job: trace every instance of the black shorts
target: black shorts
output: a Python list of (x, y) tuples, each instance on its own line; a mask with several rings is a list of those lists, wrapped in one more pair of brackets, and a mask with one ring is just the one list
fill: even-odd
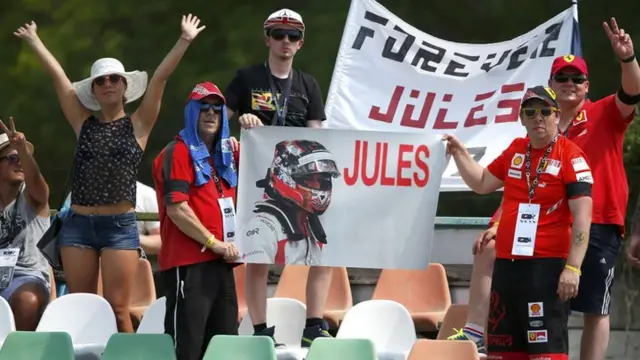
[(487, 331), (488, 337), (487, 349), (489, 359), (515, 360), (528, 359), (528, 355), (544, 355), (551, 359), (567, 359), (568, 349), (568, 324), (569, 302), (564, 302), (559, 299), (557, 293), (559, 278), (566, 260), (557, 258), (519, 260), (496, 259), (493, 272), (491, 298)]
[(590, 232), (589, 245), (581, 269), (582, 273), (579, 286), (578, 296), (571, 301), (571, 308), (573, 311), (590, 314), (608, 315), (610, 311), (611, 299), (611, 289), (613, 285), (615, 273), (615, 266), (622, 243), (622, 235), (620, 226), (612, 224), (592, 224)]
[(221, 260), (201, 263), (169, 269), (161, 272), (166, 297), (165, 328), (165, 333), (171, 335), (175, 344), (177, 360), (193, 360), (202, 359), (211, 338), (217, 334), (232, 335), (238, 335), (238, 307), (233, 266)]

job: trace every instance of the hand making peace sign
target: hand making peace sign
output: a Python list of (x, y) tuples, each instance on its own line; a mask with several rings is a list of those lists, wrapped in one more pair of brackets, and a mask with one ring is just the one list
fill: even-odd
[(610, 26), (607, 22), (603, 22), (603, 26), (606, 33), (611, 43), (614, 53), (622, 60), (627, 59), (634, 55), (634, 50), (633, 43), (629, 34), (625, 32), (625, 30), (619, 28), (615, 18), (612, 17), (610, 21), (611, 22)]
[(20, 132), (16, 130), (14, 121), (13, 117), (9, 117), (9, 129), (0, 118), (0, 127), (9, 138), (10, 145), (20, 153), (32, 153), (33, 149), (32, 144), (27, 141), (24, 133)]

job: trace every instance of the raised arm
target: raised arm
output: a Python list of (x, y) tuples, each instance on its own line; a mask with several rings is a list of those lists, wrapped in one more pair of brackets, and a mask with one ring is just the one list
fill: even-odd
[(14, 120), (10, 116), (8, 128), (0, 119), (0, 127), (7, 135), (13, 148), (17, 150), (20, 160), (20, 164), (24, 173), (26, 200), (39, 216), (49, 216), (48, 211), (49, 188), (32, 154), (33, 150), (33, 146), (27, 142), (25, 135), (23, 133), (16, 131)]
[(622, 29), (619, 28), (615, 18), (611, 18), (611, 26), (607, 22), (603, 22), (604, 30), (611, 43), (613, 51), (620, 60), (621, 68), (621, 88), (616, 97), (616, 104), (623, 118), (627, 119), (632, 114), (633, 114), (640, 99), (640, 67), (637, 61), (631, 36)]
[(43, 66), (48, 75), (52, 78), (55, 90), (57, 94), (63, 113), (77, 135), (78, 135), (83, 123), (90, 115), (90, 111), (83, 106), (78, 99), (70, 81), (59, 63), (56, 59), (46, 47), (37, 34), (37, 26), (33, 20), (30, 24), (25, 24), (14, 32), (14, 35), (26, 41), (34, 51), (38, 59)]
[(143, 100), (140, 106), (132, 117), (136, 137), (141, 145), (145, 146), (149, 135), (157, 119), (160, 110), (162, 98), (167, 81), (176, 68), (190, 44), (195, 38), (206, 26), (198, 27), (201, 19), (191, 14), (187, 16), (183, 16), (181, 23), (181, 35), (177, 42), (158, 67), (154, 73), (149, 83)]

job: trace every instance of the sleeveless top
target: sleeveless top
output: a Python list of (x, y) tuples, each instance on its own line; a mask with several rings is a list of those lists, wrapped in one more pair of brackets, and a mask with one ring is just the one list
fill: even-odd
[(17, 199), (3, 209), (0, 209), (0, 248), (21, 248), (16, 266), (16, 273), (29, 274), (41, 277), (49, 280), (49, 264), (36, 245), (50, 226), (50, 218), (40, 216), (28, 205), (23, 185)]
[(142, 159), (143, 151), (135, 138), (132, 120), (127, 116), (112, 122), (101, 122), (92, 115), (83, 123), (77, 143), (74, 161), (74, 170), (71, 203), (83, 206), (95, 206), (112, 204), (124, 201), (130, 201), (135, 207), (136, 199), (136, 182), (139, 165)]

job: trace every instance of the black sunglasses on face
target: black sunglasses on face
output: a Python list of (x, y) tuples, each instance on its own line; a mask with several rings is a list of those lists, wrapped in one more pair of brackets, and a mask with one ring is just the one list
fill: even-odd
[(0, 161), (8, 160), (9, 164), (15, 165), (20, 163), (20, 159), (18, 155), (16, 154), (11, 154), (9, 155), (0, 157)]
[(208, 112), (211, 108), (216, 114), (220, 114), (222, 110), (222, 106), (224, 105), (211, 104), (205, 103), (200, 103), (200, 112)]
[(284, 39), (286, 35), (291, 42), (296, 42), (301, 40), (303, 36), (301, 31), (293, 29), (285, 29), (277, 28), (269, 31), (269, 36), (275, 40), (279, 41)]
[(565, 75), (559, 74), (561, 75), (556, 75), (552, 78), (556, 81), (560, 83), (565, 83), (569, 81), (570, 80), (575, 84), (579, 85), (584, 83), (587, 79), (584, 75)]
[(557, 109), (553, 108), (540, 108), (542, 109), (534, 108), (524, 108), (523, 107), (522, 112), (525, 116), (529, 118), (533, 118), (537, 113), (540, 113), (543, 118), (546, 118), (550, 116), (553, 112), (557, 111)]
[(122, 79), (122, 76), (120, 75), (115, 74), (111, 74), (94, 79), (94, 83), (99, 86), (103, 86), (104, 85), (106, 80), (109, 80), (110, 84), (115, 84), (119, 83)]

